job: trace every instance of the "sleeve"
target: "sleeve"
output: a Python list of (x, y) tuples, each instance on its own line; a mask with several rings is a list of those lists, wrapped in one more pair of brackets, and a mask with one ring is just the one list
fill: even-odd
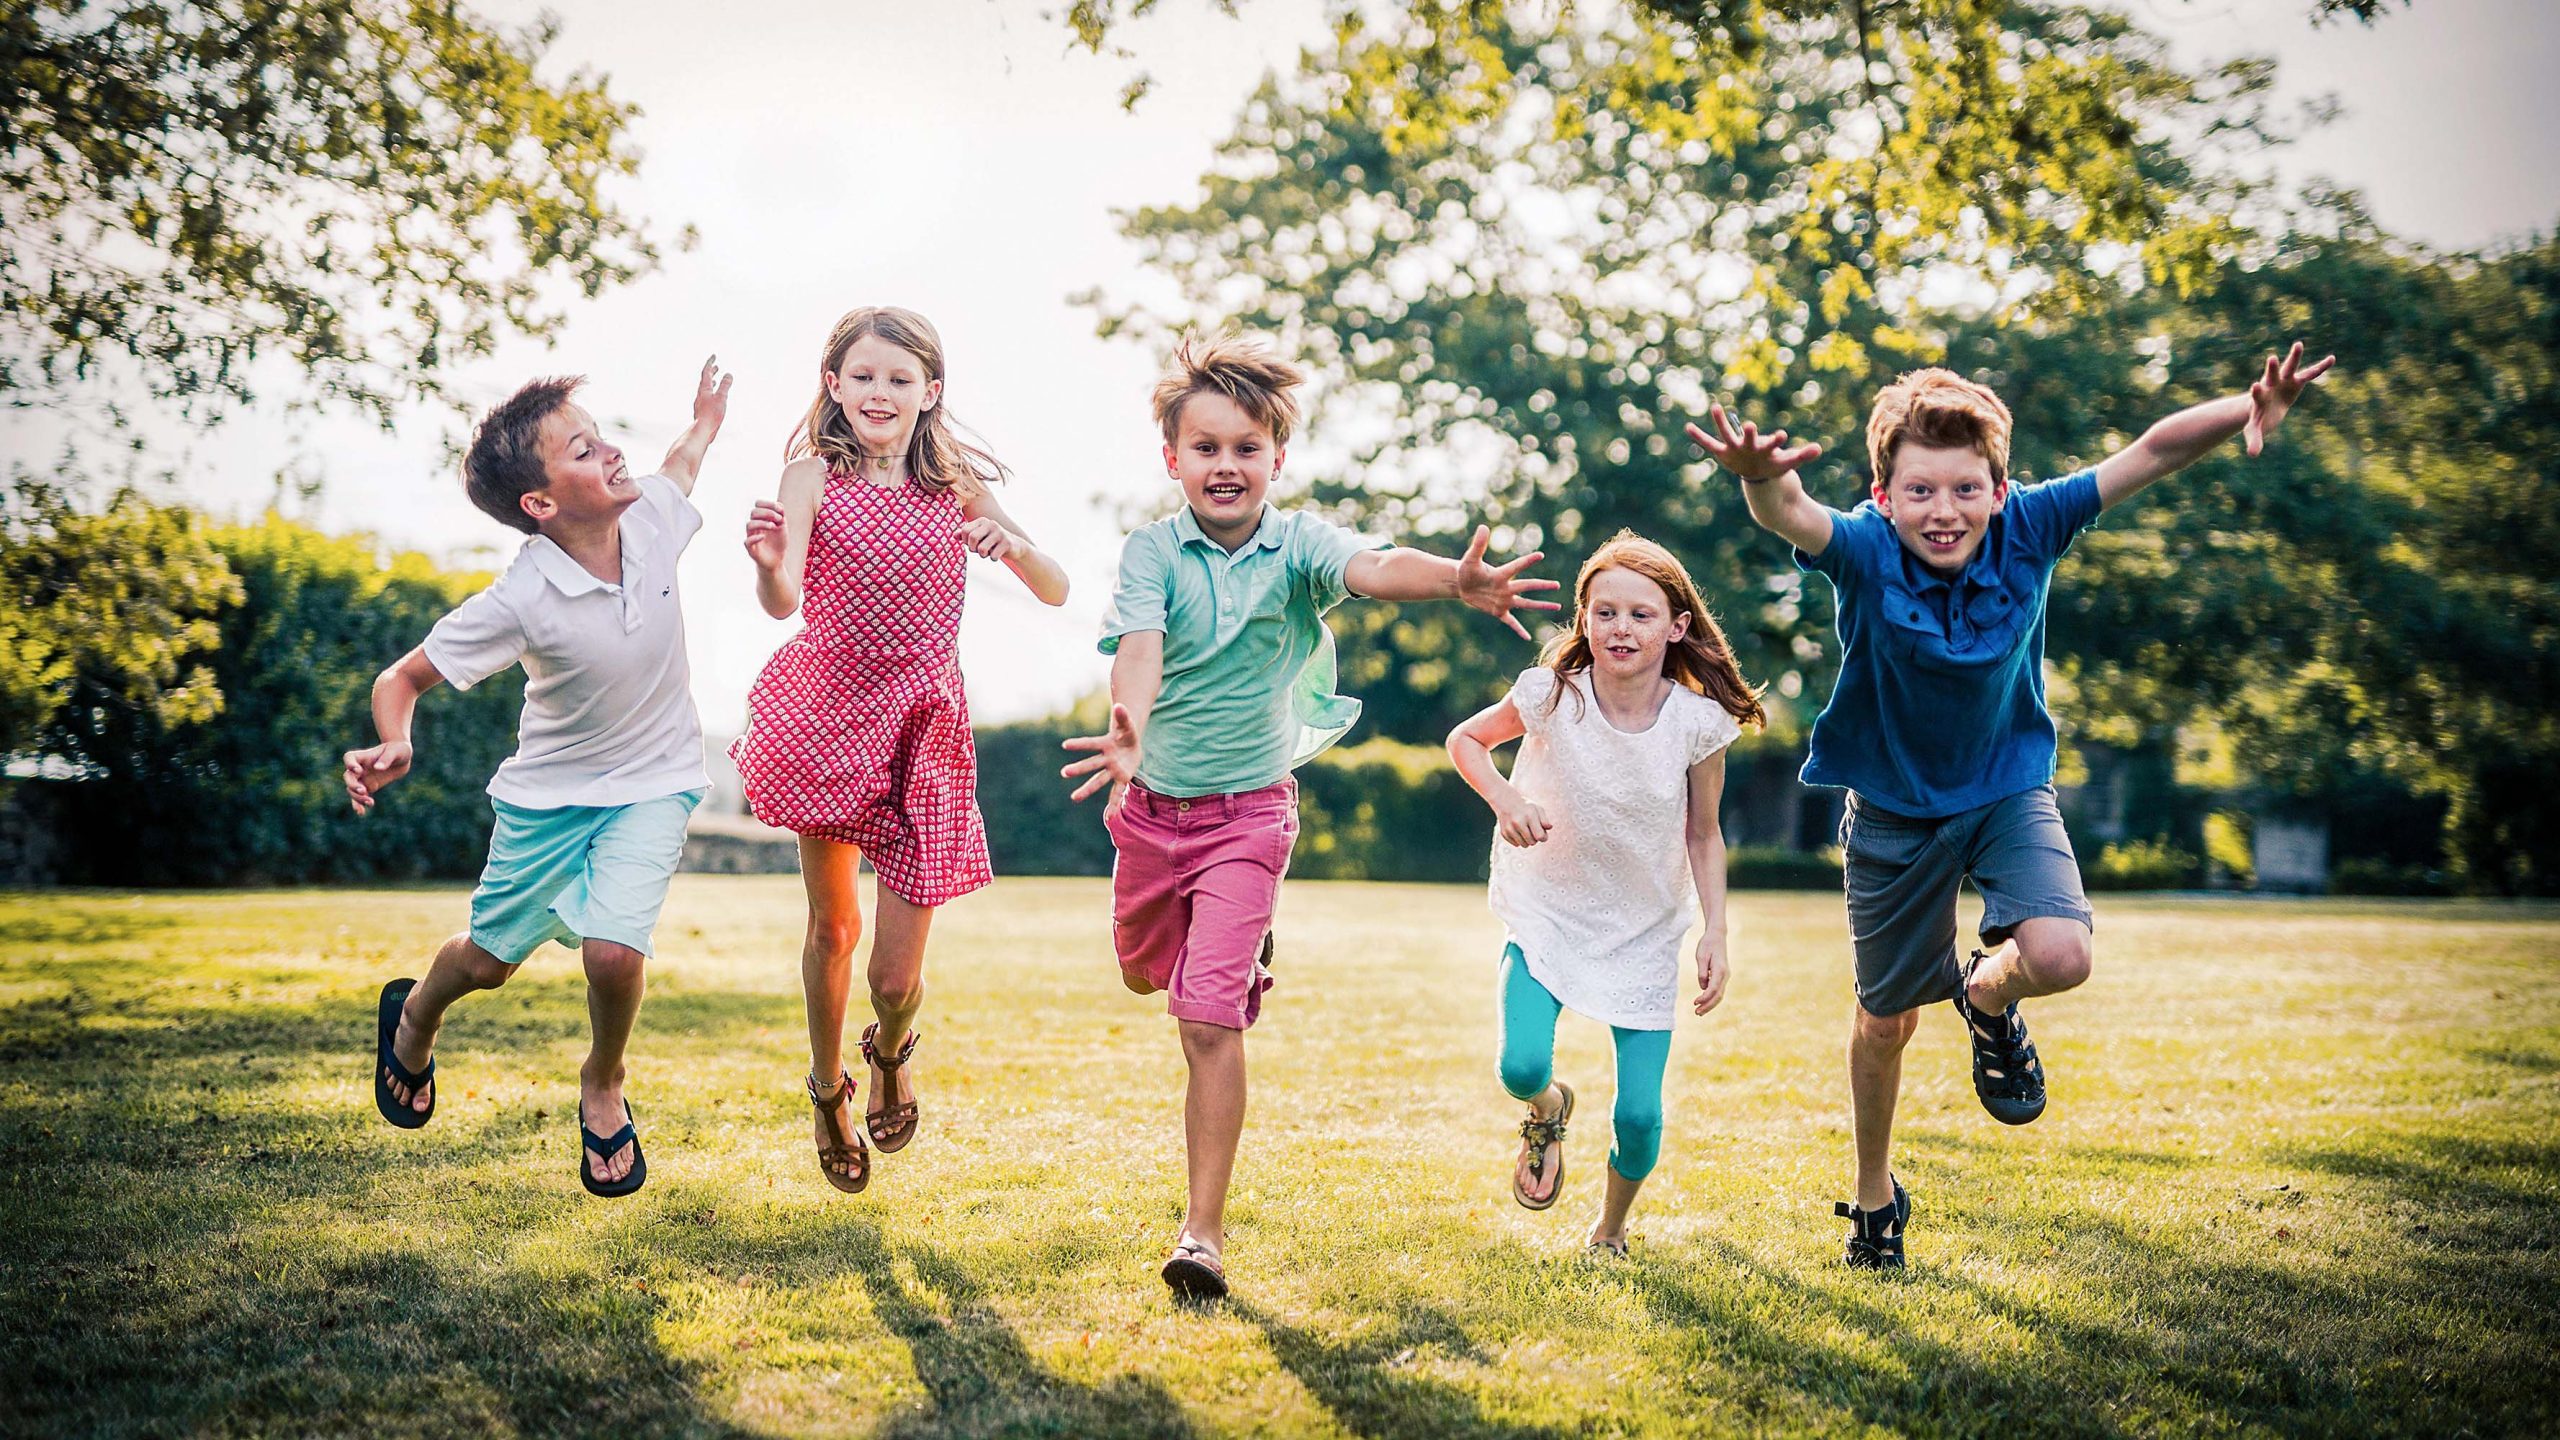
[(1346, 576), (1349, 560), (1362, 552), (1392, 548), (1389, 541), (1364, 535), (1299, 512), (1294, 517), (1287, 556), (1293, 574), (1300, 577), (1319, 615), (1330, 610), (1349, 596)]
[(518, 662), (526, 649), (526, 639), (520, 621), (492, 587), (470, 598), (435, 624), (423, 644), (425, 655), (438, 674), (458, 691), (467, 691), (480, 681)]
[(674, 538), (675, 549), (680, 553), (704, 526), (704, 518), (681, 488), (661, 473), (645, 477), (639, 482), (644, 504), (648, 504)]
[(2023, 547), (2048, 562), (2061, 558), (2079, 533), (2097, 519), (2101, 506), (2094, 467), (2050, 482), (2014, 486), (2006, 508), (2009, 526)]
[(1731, 745), (1740, 735), (1740, 725), (1730, 712), (1712, 698), (1700, 696), (1693, 710), (1694, 717), (1690, 729), (1687, 764), (1693, 767)]
[(1878, 548), (1899, 543), (1893, 538), (1891, 523), (1870, 501), (1846, 512), (1831, 509), (1832, 537), (1819, 556), (1810, 556), (1801, 550), (1792, 551), (1798, 569), (1824, 575), (1845, 595), (1878, 570), (1886, 553)]
[(1523, 670), (1516, 679), (1508, 694), (1520, 716), (1526, 733), (1534, 735), (1545, 733), (1553, 717), (1552, 701), (1558, 681), (1553, 671), (1543, 666)]
[(1151, 527), (1131, 534), (1121, 552), (1114, 588), (1106, 610), (1098, 649), (1105, 654), (1116, 654), (1121, 636), (1136, 632), (1167, 630), (1173, 575), (1170, 561), (1157, 531)]

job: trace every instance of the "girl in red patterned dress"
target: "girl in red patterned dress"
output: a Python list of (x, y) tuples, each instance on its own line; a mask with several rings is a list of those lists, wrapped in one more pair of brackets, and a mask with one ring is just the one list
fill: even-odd
[[(1045, 604), (1063, 604), (1069, 584), (1061, 568), (1027, 541), (989, 492), (1007, 472), (992, 456), (955, 438), (941, 401), (945, 373), (941, 340), (925, 318), (904, 309), (864, 306), (837, 321), (824, 349), (820, 392), (789, 447), (778, 501), (757, 501), (746, 528), (761, 604), (778, 619), (805, 605), (805, 628), (773, 656), (750, 694), (750, 729), (731, 747), (756, 817), (798, 834), (810, 916), (801, 960), (813, 1062), (809, 1082), (821, 1171), (834, 1188), (856, 1194), (869, 1183), (869, 1141), (885, 1154), (905, 1147), (918, 1128), (918, 1101), (904, 1066), (914, 1052), (925, 942), (935, 908), (991, 880), (985, 835), (975, 796), (976, 762), (956, 649), (969, 554), (1005, 563)], [(855, 880), (864, 853), (877, 873), (875, 931), (868, 978), (875, 1019), (860, 1041), (871, 1089), (861, 1126), (851, 1122), (852, 1081), (841, 1056), (853, 950), (863, 928)]]

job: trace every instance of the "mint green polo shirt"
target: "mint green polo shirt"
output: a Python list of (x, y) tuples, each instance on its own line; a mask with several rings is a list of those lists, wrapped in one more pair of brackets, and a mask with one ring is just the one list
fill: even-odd
[(1254, 534), (1231, 553), (1204, 535), (1189, 507), (1134, 531), (1124, 546), (1099, 648), (1112, 655), (1126, 633), (1156, 631), (1165, 634), (1162, 684), (1147, 727), (1138, 779), (1148, 790), (1181, 798), (1268, 787), (1340, 738), (1359, 717), (1359, 701), (1336, 694), (1335, 646), (1322, 615), (1350, 595), (1344, 576), (1352, 556), (1388, 545), (1298, 511), (1283, 512), (1266, 503)]

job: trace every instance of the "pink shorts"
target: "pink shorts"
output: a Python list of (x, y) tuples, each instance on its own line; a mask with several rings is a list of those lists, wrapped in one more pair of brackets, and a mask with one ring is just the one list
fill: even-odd
[(1114, 872), (1114, 942), (1122, 970), (1168, 993), (1168, 1014), (1240, 1031), (1254, 1024), (1271, 977), (1262, 962), (1276, 898), (1299, 829), (1294, 778), (1248, 792), (1181, 798), (1163, 796), (1133, 785), (1117, 819), (1106, 821), (1118, 852)]

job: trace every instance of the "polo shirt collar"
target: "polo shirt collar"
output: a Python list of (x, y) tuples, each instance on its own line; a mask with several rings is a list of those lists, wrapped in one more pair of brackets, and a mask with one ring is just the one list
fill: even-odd
[[(1279, 513), (1267, 500), (1262, 506), (1255, 531), (1237, 550), (1239, 554), (1252, 549), (1279, 549), (1285, 543)], [(1191, 507), (1186, 503), (1173, 518), (1174, 533), (1179, 544), (1186, 546), (1196, 542), (1224, 552), (1225, 548), (1207, 536), (1200, 526)]]
[(618, 518), (621, 535), (623, 580), (620, 587), (614, 587), (587, 569), (549, 537), (537, 534), (527, 541), (525, 549), (544, 578), (566, 597), (575, 597), (603, 588), (630, 588), (642, 567), (641, 558), (660, 532), (656, 521), (635, 504)]

